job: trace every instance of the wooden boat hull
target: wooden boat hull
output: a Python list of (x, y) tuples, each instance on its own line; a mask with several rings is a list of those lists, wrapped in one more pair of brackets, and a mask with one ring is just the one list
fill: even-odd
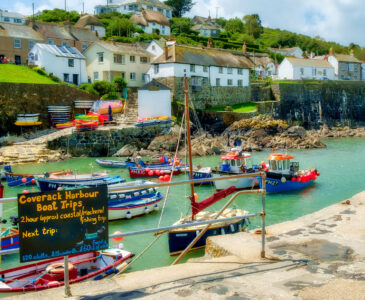
[[(45, 269), (52, 264), (63, 263), (63, 257), (40, 261), (35, 263), (23, 265), (18, 267), (0, 271), (0, 275), (2, 279), (0, 286), (0, 293), (20, 293), (38, 291), (63, 286), (64, 284), (63, 278), (59, 280), (53, 280)], [(125, 250), (113, 249), (109, 249), (106, 251), (98, 251), (73, 255), (69, 255), (69, 262), (74, 265), (77, 273), (70, 271), (70, 278), (69, 283), (73, 284), (91, 279), (96, 280), (100, 280), (117, 272), (119, 267), (122, 263), (127, 262), (133, 257), (133, 254)]]

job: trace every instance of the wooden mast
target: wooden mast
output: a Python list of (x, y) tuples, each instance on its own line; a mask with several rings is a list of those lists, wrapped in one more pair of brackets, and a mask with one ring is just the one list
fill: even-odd
[[(184, 83), (185, 103), (185, 113), (187, 132), (188, 149), (189, 167), (189, 176), (190, 180), (193, 180), (193, 169), (191, 149), (191, 134), (190, 125), (189, 104), (189, 94), (187, 78), (186, 74), (186, 70), (185, 69), (184, 79)], [(193, 201), (195, 202), (194, 188), (194, 184), (192, 183), (190, 184), (191, 190), (191, 199), (194, 199)], [(192, 214), (192, 220), (196, 219), (195, 218), (194, 214)]]

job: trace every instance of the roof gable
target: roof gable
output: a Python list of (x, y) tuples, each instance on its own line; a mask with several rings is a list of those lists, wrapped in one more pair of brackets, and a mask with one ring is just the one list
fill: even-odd
[(69, 47), (45, 44), (41, 43), (37, 43), (34, 47), (47, 52), (58, 57), (74, 58), (79, 59), (85, 59), (85, 56), (80, 53), (75, 47)]
[(81, 17), (80, 18), (75, 25), (75, 27), (78, 27), (83, 28), (89, 25), (104, 27), (103, 23), (96, 17), (92, 15), (85, 15)]
[(355, 57), (351, 55), (337, 54), (334, 55), (336, 59), (340, 62), (346, 62), (361, 63), (361, 61), (360, 61)]
[(152, 80), (152, 81), (148, 83), (142, 87), (137, 90), (140, 90), (158, 91), (160, 90), (171, 90), (168, 87), (155, 80)]
[(30, 27), (23, 25), (10, 24), (6, 23), (1, 23), (0, 32), (0, 36), (16, 38), (27, 39), (37, 41), (42, 41), (44, 40), (41, 34), (38, 33)]
[(135, 55), (149, 57), (153, 57), (153, 55), (145, 50), (144, 48), (137, 44), (132, 44), (124, 43), (112, 42), (100, 41), (96, 43), (95, 43), (86, 50), (85, 53), (86, 53), (91, 49), (96, 46), (102, 47), (102, 48), (115, 54), (130, 55)]
[(326, 60), (312, 59), (298, 58), (290, 57), (286, 57), (288, 58), (284, 58), (291, 64), (294, 66), (299, 67), (310, 67), (325, 68), (329, 68), (333, 69), (333, 66)]

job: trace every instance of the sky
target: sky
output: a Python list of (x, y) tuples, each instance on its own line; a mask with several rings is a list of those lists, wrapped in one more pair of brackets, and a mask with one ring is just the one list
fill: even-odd
[[(195, 15), (208, 16), (210, 12), (212, 17), (215, 17), (218, 11), (218, 16), (228, 18), (237, 17), (242, 18), (244, 15), (257, 13), (260, 17), (263, 25), (267, 27), (283, 29), (312, 36), (319, 36), (328, 41), (334, 41), (347, 46), (351, 43), (359, 44), (360, 46), (365, 47), (365, 35), (363, 31), (365, 27), (365, 0), (194, 0), (195, 4), (192, 11), (186, 15), (191, 17)], [(85, 2), (85, 12), (93, 13), (93, 7), (98, 4), (106, 4), (106, 0), (0, 0), (0, 9), (5, 9), (11, 11), (16, 11), (30, 16), (32, 12), (32, 4), (34, 1), (35, 7), (35, 11), (46, 9), (61, 8), (65, 8), (65, 1), (69, 10), (82, 11), (82, 3)]]

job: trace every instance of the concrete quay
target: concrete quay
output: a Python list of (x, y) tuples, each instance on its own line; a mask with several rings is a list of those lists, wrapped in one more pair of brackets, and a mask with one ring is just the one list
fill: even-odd
[[(261, 236), (253, 231), (215, 237), (208, 241), (205, 257), (190, 260), (185, 264), (123, 274), (104, 281), (95, 281), (72, 285), (73, 299), (93, 300), (136, 299), (214, 299), (236, 300), (253, 299), (345, 299), (360, 300), (365, 298), (365, 191), (347, 200), (294, 220), (267, 227), (267, 236), (266, 259), (260, 259)], [(16, 296), (11, 299), (63, 299), (63, 287), (37, 293)]]

